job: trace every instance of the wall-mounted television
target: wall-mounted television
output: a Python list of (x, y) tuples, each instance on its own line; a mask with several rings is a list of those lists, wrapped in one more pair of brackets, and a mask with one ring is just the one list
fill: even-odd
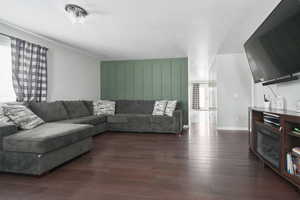
[(279, 4), (248, 40), (244, 45), (245, 50), (253, 77), (255, 83), (263, 82), (266, 83), (272, 83), (296, 79), (297, 78), (293, 74), (300, 72), (300, 0), (282, 0)]

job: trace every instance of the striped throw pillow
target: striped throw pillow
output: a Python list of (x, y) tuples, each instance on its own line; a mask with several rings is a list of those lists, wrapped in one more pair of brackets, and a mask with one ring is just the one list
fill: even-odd
[(114, 101), (102, 100), (97, 100), (99, 101), (94, 101), (93, 104), (94, 111), (94, 115), (114, 115), (115, 113), (115, 103)]
[(10, 118), (18, 127), (25, 130), (29, 130), (34, 128), (44, 123), (45, 122), (36, 115), (29, 109), (26, 106), (22, 105), (4, 105), (3, 108), (4, 114)]
[(160, 101), (155, 101), (155, 103), (152, 115), (164, 115), (166, 106), (167, 105), (167, 101), (166, 100), (162, 100)]
[(172, 117), (177, 105), (177, 101), (175, 100), (171, 101), (168, 101), (167, 104), (165, 111), (165, 115)]
[(14, 125), (14, 123), (10, 120), (11, 119), (4, 114), (3, 106), (5, 106), (5, 104), (0, 104), (0, 125)]

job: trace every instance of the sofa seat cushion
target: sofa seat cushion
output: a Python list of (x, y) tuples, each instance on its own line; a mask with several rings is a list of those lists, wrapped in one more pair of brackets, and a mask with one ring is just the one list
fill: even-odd
[[(4, 125), (0, 123), (0, 151), (1, 153), (3, 143), (2, 142), (3, 138), (16, 133), (18, 132), (18, 129), (16, 125), (5, 125), (4, 123)], [(1, 155), (0, 157), (0, 163), (1, 161)]]
[(164, 116), (152, 116), (152, 127), (153, 131), (163, 132), (167, 131), (171, 131), (175, 130), (176, 126), (175, 119), (174, 117)]
[(58, 123), (62, 123), (79, 124), (88, 124), (96, 126), (97, 125), (104, 123), (106, 123), (106, 116), (104, 115), (98, 116), (93, 115), (89, 116), (78, 118), (66, 120), (61, 121)]
[(93, 136), (93, 126), (89, 125), (70, 124), (54, 123), (46, 123), (34, 129), (25, 131), (21, 131), (16, 134), (11, 135), (3, 138), (3, 150), (7, 151), (16, 152), (22, 152), (43, 154), (44, 153), (50, 152), (77, 142), (89, 137)]
[(111, 116), (107, 116), (107, 122), (110, 123), (122, 123), (135, 122), (139, 123), (138, 122), (146, 121), (150, 123), (152, 115), (148, 114), (116, 114), (118, 115)]
[(149, 114), (115, 114), (117, 115), (107, 117), (108, 127), (109, 130), (114, 131), (122, 131), (143, 132), (153, 132), (151, 131), (158, 132), (179, 132), (176, 130), (177, 126), (176, 119), (175, 117), (163, 116), (156, 116)]
[(137, 131), (135, 132), (151, 131), (151, 119), (152, 115), (146, 114), (118, 114), (114, 116), (108, 116), (107, 120), (109, 125), (109, 129), (111, 130), (120, 131)]
[(128, 119), (131, 117), (138, 115), (136, 114), (116, 114), (118, 115), (111, 116), (107, 116), (107, 122), (110, 123), (128, 123)]

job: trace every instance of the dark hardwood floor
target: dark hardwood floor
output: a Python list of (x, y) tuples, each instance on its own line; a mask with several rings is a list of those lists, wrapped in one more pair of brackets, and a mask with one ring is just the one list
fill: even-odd
[(300, 194), (287, 182), (278, 176), (268, 168), (264, 168), (255, 156), (248, 152), (247, 134), (240, 132), (225, 132), (205, 131), (199, 126), (193, 126), (190, 131), (180, 137), (170, 134), (144, 134), (122, 133), (105, 133), (94, 138), (94, 150), (64, 165), (41, 177), (24, 176), (0, 173), (0, 199), (7, 200), (112, 200), (246, 200), (300, 200)]

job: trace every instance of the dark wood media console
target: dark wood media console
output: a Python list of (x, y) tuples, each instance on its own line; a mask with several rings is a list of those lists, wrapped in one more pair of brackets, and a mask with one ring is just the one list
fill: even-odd
[[(274, 110), (267, 109), (255, 107), (249, 107), (249, 145), (250, 149), (262, 162), (299, 189), (300, 191), (300, 175), (293, 175), (288, 172), (287, 161), (287, 154), (291, 152), (294, 147), (300, 147), (300, 134), (295, 134), (293, 131), (294, 128), (300, 128), (300, 113), (294, 112), (292, 111)], [(264, 113), (277, 115), (280, 119), (280, 126), (274, 126), (264, 122)]]

